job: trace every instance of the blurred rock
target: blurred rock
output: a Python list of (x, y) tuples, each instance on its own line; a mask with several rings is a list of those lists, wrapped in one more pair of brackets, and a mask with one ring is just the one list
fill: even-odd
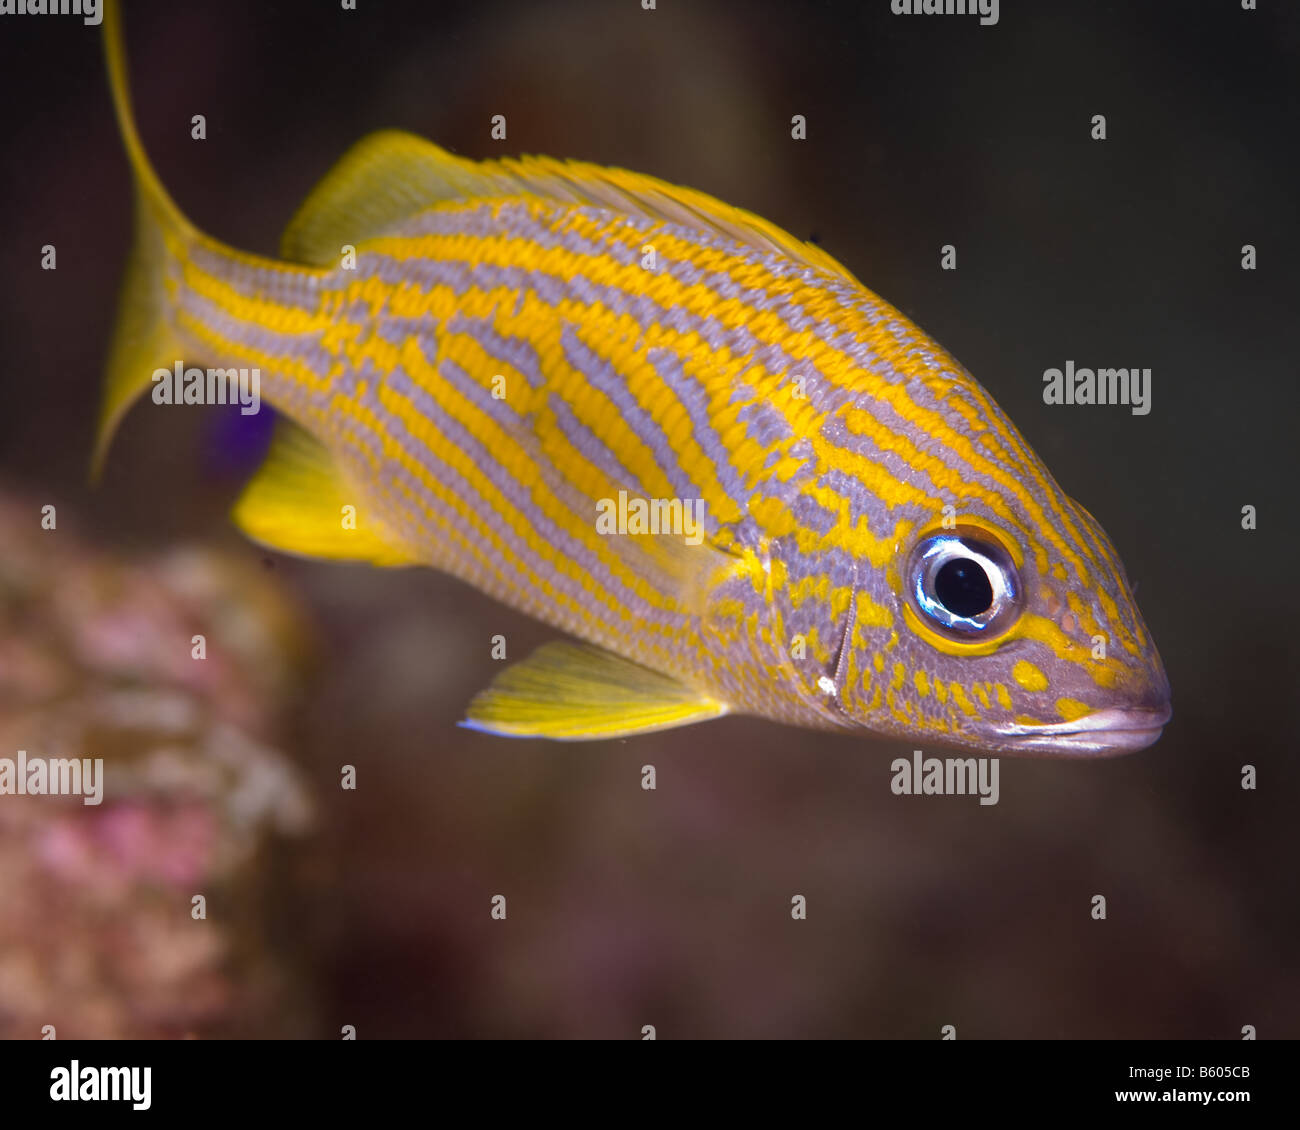
[[(303, 1009), (285, 1005), (300, 995), (299, 975), (268, 945), (266, 864), (276, 836), (300, 836), (309, 826), (312, 808), (302, 777), (276, 746), (277, 712), (296, 682), (303, 652), (301, 626), (274, 583), (253, 567), (206, 551), (179, 551), (135, 562), (95, 550), (64, 529), (42, 530), (38, 505), (0, 498), (0, 757), (103, 758), (103, 803), (88, 806), (81, 797), (0, 795), (0, 1038), (38, 1038), (52, 1024), (59, 1038), (145, 1038), (233, 1034), (298, 1035)], [(206, 898), (206, 920), (190, 915), (195, 894)], [(204, 636), (206, 659), (193, 658), (194, 636)]]

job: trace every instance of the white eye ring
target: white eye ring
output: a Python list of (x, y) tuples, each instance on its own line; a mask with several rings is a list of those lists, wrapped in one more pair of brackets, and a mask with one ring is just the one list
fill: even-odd
[(965, 640), (1000, 635), (1018, 618), (1021, 605), (1020, 583), (1015, 566), (1007, 552), (983, 531), (959, 529), (926, 536), (915, 546), (909, 559), (908, 596), (925, 622), (956, 638)]

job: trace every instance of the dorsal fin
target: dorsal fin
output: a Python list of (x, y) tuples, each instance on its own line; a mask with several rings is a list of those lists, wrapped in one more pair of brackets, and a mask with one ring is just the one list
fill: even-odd
[(355, 144), (324, 177), (303, 202), (282, 237), (281, 252), (285, 259), (323, 266), (337, 261), (343, 244), (354, 245), (382, 233), (412, 215), (443, 201), (466, 199), (489, 193), (493, 183), (477, 174), (475, 162), (459, 158), (417, 136), (400, 131), (389, 130), (372, 133)]
[(417, 136), (399, 131), (381, 131), (358, 141), (314, 189), (286, 229), (281, 251), (286, 259), (317, 265), (335, 263), (344, 244), (354, 245), (390, 230), (413, 214), (447, 201), (535, 196), (557, 201), (588, 205), (716, 235), (765, 252), (776, 252), (813, 268), (855, 282), (850, 273), (830, 255), (745, 210), (732, 207), (704, 193), (617, 168), (534, 156), (477, 162), (460, 158)]

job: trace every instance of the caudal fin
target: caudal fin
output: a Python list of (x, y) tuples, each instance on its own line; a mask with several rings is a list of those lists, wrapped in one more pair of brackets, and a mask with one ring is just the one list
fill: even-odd
[(199, 237), (164, 190), (147, 157), (137, 133), (128, 88), (119, 2), (105, 0), (103, 26), (110, 88), (118, 123), (135, 181), (135, 237), (119, 307), (92, 460), (91, 477), (97, 479), (114, 432), (129, 407), (151, 383), (152, 374), (158, 367), (170, 367), (180, 355), (178, 339), (173, 325), (165, 282), (169, 269)]

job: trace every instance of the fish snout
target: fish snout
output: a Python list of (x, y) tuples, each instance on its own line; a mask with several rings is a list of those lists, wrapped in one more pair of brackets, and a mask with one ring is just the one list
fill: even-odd
[(1007, 723), (996, 728), (996, 738), (1007, 753), (1031, 756), (1114, 756), (1138, 751), (1156, 743), (1172, 716), (1170, 686), (1162, 664), (1157, 656), (1147, 670), (1129, 681), (1118, 691), (1097, 702), (1092, 711), (1067, 721), (1036, 724), (1025, 722)]

